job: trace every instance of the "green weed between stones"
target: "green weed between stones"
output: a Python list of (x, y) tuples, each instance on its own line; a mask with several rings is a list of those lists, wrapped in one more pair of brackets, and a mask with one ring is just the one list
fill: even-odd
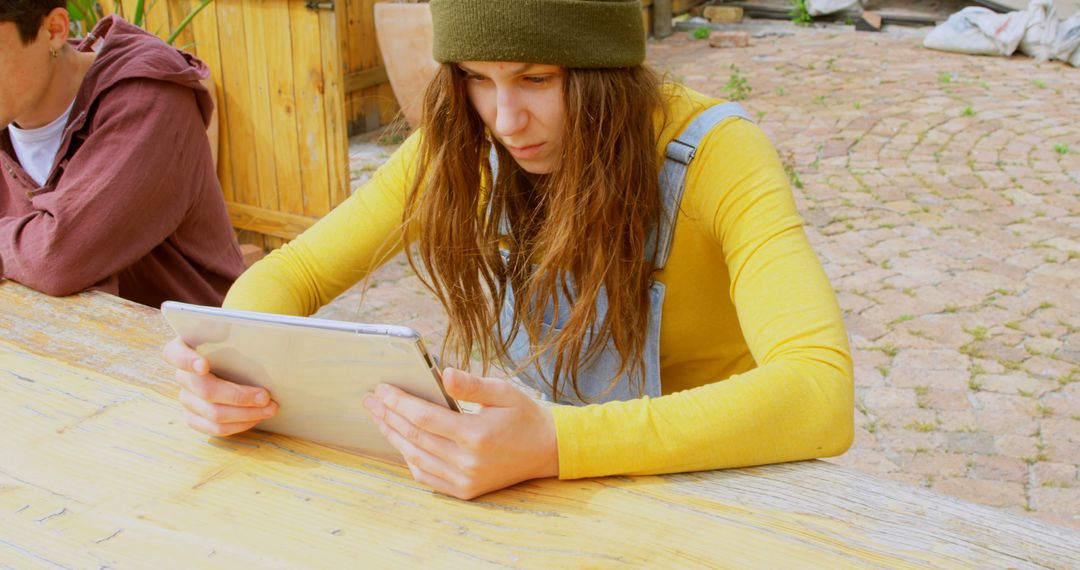
[(693, 38), (697, 40), (703, 40), (708, 39), (710, 33), (710, 29), (706, 26), (699, 26), (691, 32)]
[(731, 63), (730, 67), (731, 71), (728, 82), (724, 88), (727, 93), (730, 100), (734, 101), (738, 101), (747, 99), (753, 90), (737, 65)]
[(808, 26), (813, 22), (813, 18), (809, 13), (806, 0), (791, 0), (792, 8), (789, 14), (791, 21), (798, 25), (804, 26)]
[(1065, 155), (1071, 152), (1069, 144), (1064, 143), (1053, 144), (1054, 151), (1060, 155)]

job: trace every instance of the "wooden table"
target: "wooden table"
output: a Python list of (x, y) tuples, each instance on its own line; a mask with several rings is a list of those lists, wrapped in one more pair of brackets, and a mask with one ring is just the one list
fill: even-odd
[(184, 426), (169, 368), (160, 360), (160, 348), (170, 335), (157, 311), (94, 292), (63, 299), (48, 298), (7, 280), (0, 285), (0, 567), (381, 567), (442, 566), (575, 567), (585, 566), (892, 567), (1080, 567), (1080, 534), (817, 461), (767, 467), (656, 477), (623, 477), (562, 482), (542, 479), (467, 502), (440, 496), (415, 483), (401, 466), (350, 455), (299, 440), (258, 432), (229, 439), (206, 438)]

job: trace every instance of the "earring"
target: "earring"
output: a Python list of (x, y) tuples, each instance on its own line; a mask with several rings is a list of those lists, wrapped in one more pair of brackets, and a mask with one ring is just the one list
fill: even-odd
[(50, 48), (50, 54), (53, 59), (58, 58), (60, 54), (58, 50), (54, 48)]

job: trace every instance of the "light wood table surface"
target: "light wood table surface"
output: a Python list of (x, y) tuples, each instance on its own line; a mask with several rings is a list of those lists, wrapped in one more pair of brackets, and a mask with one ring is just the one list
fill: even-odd
[(1080, 533), (892, 482), (819, 461), (756, 468), (665, 476), (533, 481), (468, 502), (438, 495), (412, 481), (406, 468), (263, 432), (225, 439), (203, 437), (184, 425), (170, 369), (160, 360), (160, 349), (171, 335), (157, 311), (95, 292), (55, 300), (9, 281), (0, 281), (0, 567), (28, 568), (455, 567), (851, 567), (1080, 568)]

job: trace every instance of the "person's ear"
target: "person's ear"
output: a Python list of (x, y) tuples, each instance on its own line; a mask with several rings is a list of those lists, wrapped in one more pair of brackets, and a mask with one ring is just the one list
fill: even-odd
[(43, 21), (42, 28), (47, 35), (50, 50), (58, 54), (66, 44), (70, 33), (70, 16), (66, 9), (62, 8), (56, 8), (46, 15)]

